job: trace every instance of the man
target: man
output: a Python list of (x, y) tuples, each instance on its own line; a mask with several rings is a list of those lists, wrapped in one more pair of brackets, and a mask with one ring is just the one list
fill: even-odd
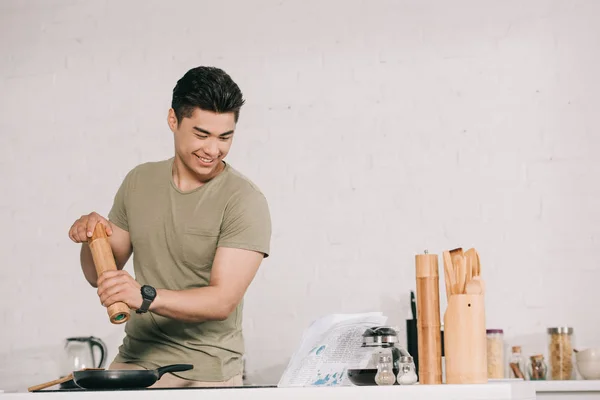
[[(94, 212), (77, 219), (68, 234), (75, 243), (82, 243), (80, 261), (85, 278), (97, 291), (102, 305), (107, 307), (116, 302), (124, 302), (134, 311), (125, 327), (126, 336), (110, 369), (152, 369), (169, 364), (186, 363), (195, 365), (192, 370), (165, 374), (153, 387), (212, 386), (236, 386), (242, 384), (242, 356), (244, 352), (242, 329), (243, 297), (264, 258), (269, 256), (271, 229), (270, 213), (265, 197), (255, 185), (224, 161), (231, 147), (241, 107), (245, 102), (238, 86), (223, 70), (210, 67), (198, 67), (187, 72), (176, 84), (167, 120), (174, 137), (175, 156), (167, 160), (143, 163), (129, 171), (117, 192), (107, 219)], [(88, 243), (96, 223), (105, 225), (118, 270), (97, 276)], [(122, 269), (133, 253), (135, 279)]]

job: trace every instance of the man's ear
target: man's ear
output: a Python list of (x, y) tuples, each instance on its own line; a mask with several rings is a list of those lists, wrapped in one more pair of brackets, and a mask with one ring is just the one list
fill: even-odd
[(175, 113), (173, 108), (170, 108), (168, 112), (168, 116), (167, 121), (170, 128), (174, 134), (178, 127), (178, 121)]

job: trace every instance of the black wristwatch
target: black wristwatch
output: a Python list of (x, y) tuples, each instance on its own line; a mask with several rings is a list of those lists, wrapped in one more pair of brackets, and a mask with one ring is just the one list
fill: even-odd
[(143, 285), (141, 288), (141, 293), (143, 301), (142, 304), (138, 310), (136, 310), (136, 313), (140, 314), (142, 313), (146, 313), (148, 310), (150, 305), (155, 298), (157, 293), (155, 288), (149, 285)]

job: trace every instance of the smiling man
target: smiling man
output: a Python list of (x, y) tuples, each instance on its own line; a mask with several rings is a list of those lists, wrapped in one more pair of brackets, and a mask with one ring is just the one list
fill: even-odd
[[(84, 276), (97, 291), (101, 303), (107, 307), (116, 302), (125, 302), (134, 312), (125, 327), (126, 335), (110, 369), (151, 369), (170, 364), (185, 363), (194, 365), (193, 370), (165, 374), (153, 387), (218, 386), (237, 386), (242, 384), (242, 358), (244, 351), (242, 328), (243, 297), (262, 261), (270, 253), (271, 221), (267, 201), (259, 189), (224, 160), (231, 147), (240, 111), (244, 101), (239, 87), (223, 70), (211, 67), (198, 67), (187, 72), (176, 84), (167, 120), (174, 137), (174, 158), (141, 164), (129, 171), (117, 192), (107, 219), (94, 212), (77, 219), (68, 232), (72, 241), (82, 244), (80, 260)], [(97, 223), (105, 224), (118, 270), (97, 276), (87, 241)], [(122, 269), (133, 253), (134, 278)]]

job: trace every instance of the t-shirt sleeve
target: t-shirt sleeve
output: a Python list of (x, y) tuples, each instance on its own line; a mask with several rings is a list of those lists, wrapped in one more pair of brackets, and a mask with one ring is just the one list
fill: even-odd
[(257, 191), (251, 191), (235, 197), (230, 201), (225, 210), (217, 247), (227, 247), (251, 250), (263, 253), (265, 258), (269, 256), (271, 235), (271, 218), (267, 200), (261, 192)]
[(120, 228), (126, 231), (129, 231), (129, 226), (127, 216), (127, 200), (130, 184), (131, 176), (134, 171), (130, 171), (126, 176), (115, 194), (112, 207), (108, 215), (108, 220), (116, 225)]

